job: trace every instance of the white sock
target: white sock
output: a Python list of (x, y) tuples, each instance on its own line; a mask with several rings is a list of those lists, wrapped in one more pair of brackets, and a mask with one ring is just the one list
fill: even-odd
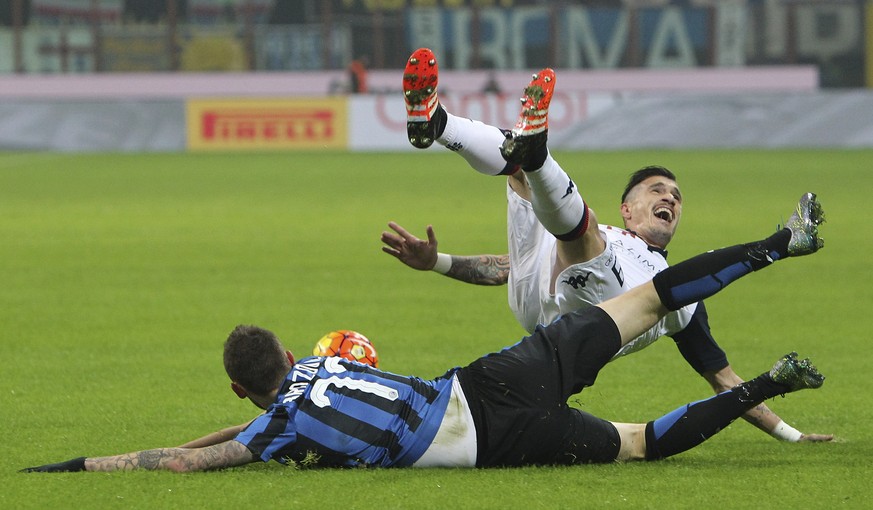
[(437, 138), (436, 142), (457, 153), (466, 160), (471, 167), (481, 173), (488, 175), (498, 175), (502, 173), (512, 173), (509, 169), (516, 170), (515, 165), (508, 165), (501, 155), (500, 150), (505, 137), (502, 131), (496, 127), (477, 121), (452, 115), (447, 112), (447, 121), (443, 134)]
[(560, 240), (571, 240), (579, 237), (587, 230), (588, 218), (587, 207), (575, 184), (549, 153), (541, 169), (524, 172), (532, 191), (532, 197), (531, 201), (535, 214), (542, 225)]

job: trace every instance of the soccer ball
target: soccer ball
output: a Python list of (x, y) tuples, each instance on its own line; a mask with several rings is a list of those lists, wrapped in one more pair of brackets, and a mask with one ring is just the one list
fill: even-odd
[(374, 367), (378, 367), (378, 355), (372, 343), (363, 335), (357, 332), (349, 330), (339, 330), (330, 332), (325, 335), (318, 341), (313, 350), (313, 354), (317, 356), (338, 356), (348, 360), (354, 361)]

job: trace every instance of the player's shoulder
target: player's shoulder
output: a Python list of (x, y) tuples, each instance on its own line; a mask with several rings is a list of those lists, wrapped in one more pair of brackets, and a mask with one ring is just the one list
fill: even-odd
[(644, 239), (634, 232), (618, 227), (606, 225), (607, 226), (601, 226), (601, 230), (606, 238), (607, 242), (611, 245), (618, 256), (623, 259), (627, 258), (631, 258), (640, 262), (644, 261), (659, 270), (667, 266), (666, 253), (662, 250), (651, 247)]
[(638, 235), (635, 232), (611, 225), (600, 225), (600, 229), (609, 240), (617, 240), (619, 239), (646, 244), (644, 240)]

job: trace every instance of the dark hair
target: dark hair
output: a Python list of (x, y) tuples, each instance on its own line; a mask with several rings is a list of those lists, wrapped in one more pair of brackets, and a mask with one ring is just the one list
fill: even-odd
[(634, 172), (631, 176), (627, 184), (621, 197), (621, 203), (625, 202), (627, 196), (634, 187), (650, 177), (655, 176), (663, 176), (676, 182), (676, 177), (670, 170), (665, 167), (657, 165), (651, 165), (642, 168)]
[(224, 345), (224, 367), (231, 380), (237, 383), (250, 392), (264, 396), (277, 387), (288, 373), (290, 365), (283, 346), (275, 334), (268, 330), (255, 326), (239, 325), (229, 335)]

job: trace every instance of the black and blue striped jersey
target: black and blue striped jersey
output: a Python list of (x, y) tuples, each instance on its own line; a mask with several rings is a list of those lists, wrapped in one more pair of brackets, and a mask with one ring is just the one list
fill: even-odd
[(441, 377), (431, 380), (393, 374), (336, 357), (308, 357), (297, 362), (287, 376), (274, 403), (235, 438), (265, 462), (273, 459), (280, 462), (322, 467), (337, 466), (410, 466), (427, 450), (436, 434), (445, 413), (451, 393), (453, 369)]

